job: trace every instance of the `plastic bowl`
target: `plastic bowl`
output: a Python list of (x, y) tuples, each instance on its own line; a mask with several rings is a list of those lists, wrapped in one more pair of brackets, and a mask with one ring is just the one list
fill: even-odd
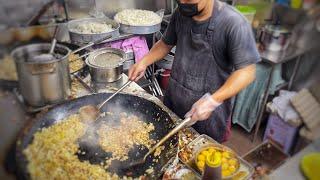
[(256, 9), (253, 7), (249, 6), (237, 5), (236, 8), (239, 12), (240, 10), (240, 13), (244, 15), (250, 24), (252, 24), (254, 17), (256, 13)]

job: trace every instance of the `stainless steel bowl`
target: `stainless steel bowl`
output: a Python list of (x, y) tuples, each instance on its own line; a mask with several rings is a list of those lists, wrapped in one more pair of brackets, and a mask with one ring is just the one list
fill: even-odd
[[(70, 37), (71, 42), (75, 44), (82, 45), (89, 43), (89, 42), (93, 42), (100, 39), (111, 35), (111, 38), (114, 38), (119, 37), (120, 33), (119, 32), (120, 25), (116, 21), (106, 18), (83, 18), (85, 19), (81, 19), (73, 20), (68, 22), (68, 29)], [(114, 30), (110, 32), (105, 33), (87, 34), (79, 33), (74, 31), (76, 25), (77, 25), (81, 23), (86, 23), (89, 22), (101, 22), (111, 24)]]
[[(85, 61), (89, 68), (89, 70), (91, 77), (94, 82), (99, 83), (114, 82), (118, 80), (122, 77), (123, 69), (123, 64), (126, 59), (126, 55), (125, 52), (119, 49), (111, 48), (103, 48), (95, 51), (90, 54)], [(121, 58), (118, 64), (112, 67), (101, 67), (94, 64), (92, 64), (93, 60), (98, 56), (103, 54), (105, 53), (113, 53), (119, 55)]]

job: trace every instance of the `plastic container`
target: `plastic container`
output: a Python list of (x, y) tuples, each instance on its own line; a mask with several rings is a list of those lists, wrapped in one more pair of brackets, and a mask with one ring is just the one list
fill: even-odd
[(303, 1), (301, 0), (291, 0), (290, 3), (291, 8), (296, 9), (300, 9), (302, 6)]
[(249, 6), (237, 5), (236, 8), (238, 10), (244, 15), (250, 24), (254, 23), (253, 22), (254, 17), (256, 13), (256, 9), (253, 7)]
[(222, 177), (221, 172), (221, 156), (220, 156), (217, 154), (212, 154), (206, 157), (206, 163), (204, 173), (202, 179), (203, 180), (221, 180)]
[(290, 0), (276, 0), (275, 2), (278, 4), (288, 7), (289, 7), (290, 3)]
[(293, 126), (283, 120), (278, 116), (274, 115), (271, 114), (268, 119), (267, 127), (265, 131), (264, 137), (264, 141), (268, 139), (269, 139), (277, 143), (285, 153), (290, 154), (290, 153), (294, 146), (297, 138), (297, 135), (299, 127)]

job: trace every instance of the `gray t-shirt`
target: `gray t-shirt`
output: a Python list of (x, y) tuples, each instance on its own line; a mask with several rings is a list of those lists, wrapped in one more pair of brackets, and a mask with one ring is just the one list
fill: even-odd
[(192, 30), (194, 33), (201, 34), (206, 34), (210, 20), (211, 19), (206, 19), (208, 20), (197, 22), (199, 21), (193, 21)]
[[(214, 13), (212, 18), (214, 18), (214, 34), (213, 39), (208, 42), (213, 42), (212, 46), (214, 55), (220, 66), (228, 72), (232, 72), (234, 70), (240, 69), (251, 64), (254, 64), (260, 61), (260, 56), (257, 50), (251, 27), (245, 18), (236, 10), (231, 6), (221, 2), (223, 8), (219, 8), (219, 13)], [(198, 34), (207, 34), (208, 26), (210, 22), (210, 19), (202, 22), (197, 22), (191, 18), (185, 17), (180, 14), (177, 9), (172, 16), (171, 20), (162, 39), (166, 44), (171, 45), (179, 45), (177, 43), (179, 36), (189, 35), (188, 33), (184, 34), (180, 34), (186, 32), (185, 29), (189, 29)], [(216, 18), (215, 14), (219, 14)]]

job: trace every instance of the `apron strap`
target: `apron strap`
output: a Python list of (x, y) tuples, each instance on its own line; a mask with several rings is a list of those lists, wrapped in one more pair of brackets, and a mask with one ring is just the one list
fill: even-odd
[(214, 31), (215, 25), (216, 20), (220, 14), (221, 11), (224, 7), (225, 3), (223, 3), (218, 0), (214, 0), (214, 5), (212, 15), (210, 19), (209, 25), (207, 31), (208, 33), (212, 33), (213, 29)]
[(222, 70), (226, 72), (230, 72), (230, 69), (224, 65), (216, 58), (213, 45), (214, 45), (214, 38), (215, 26), (223, 8), (225, 8), (226, 4), (227, 3), (221, 2), (218, 0), (214, 0), (214, 6), (211, 19), (210, 20), (207, 30), (207, 36), (208, 42), (212, 50), (212, 53), (216, 61), (216, 63), (219, 67)]

